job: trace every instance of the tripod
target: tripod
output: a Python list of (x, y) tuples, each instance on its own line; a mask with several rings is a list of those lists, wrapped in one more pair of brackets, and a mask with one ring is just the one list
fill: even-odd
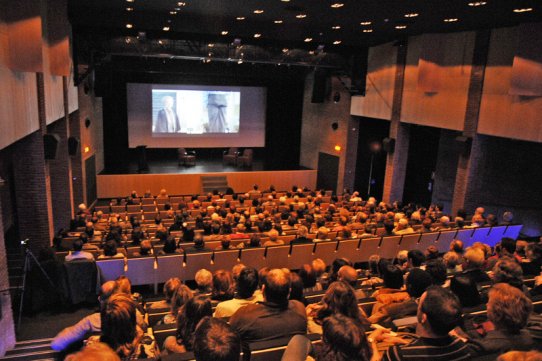
[(21, 289), (21, 293), (17, 326), (17, 332), (20, 328), (24, 303), (24, 298), (25, 292), (27, 285), (26, 286), (28, 272), (30, 271), (32, 260), (38, 268), (45, 277), (49, 283), (52, 288), (56, 293), (56, 287), (51, 279), (47, 273), (43, 268), (35, 256), (29, 248), (27, 243), (28, 239), (25, 240), (20, 243), (24, 246), (25, 258), (23, 270), (23, 280)]

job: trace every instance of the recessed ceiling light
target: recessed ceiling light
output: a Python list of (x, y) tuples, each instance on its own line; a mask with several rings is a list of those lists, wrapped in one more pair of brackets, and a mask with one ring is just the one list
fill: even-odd
[(128, 2), (132, 3), (136, 0), (125, 0)]
[(297, 17), (296, 18), (300, 19), (305, 18), (308, 16), (305, 14), (299, 14), (295, 16)]
[(283, 48), (282, 51), (284, 53), (286, 53), (290, 50), (287, 48)]
[(176, 7), (174, 10), (176, 11), (180, 11), (182, 9), (180, 7)]
[(255, 33), (254, 36), (254, 38), (260, 38), (261, 36), (261, 34), (259, 33)]
[(161, 45), (163, 45), (163, 41), (161, 40), (160, 40), (157, 42)]
[(283, 22), (283, 20), (275, 20), (274, 23), (277, 24), (282, 24)]
[(221, 35), (228, 35), (229, 32), (225, 30), (221, 32)]
[(243, 62), (242, 58), (241, 60), (240, 58), (237, 63), (240, 64), (244, 63)]
[(363, 32), (366, 33), (371, 33), (374, 31), (371, 29), (364, 29)]
[(246, 19), (245, 18), (244, 16), (240, 16), (235, 19), (241, 21)]
[(128, 7), (127, 6), (126, 11), (132, 11), (135, 9), (132, 7)]
[(305, 37), (304, 42), (310, 42), (314, 39), (310, 38), (306, 38)]
[(176, 15), (177, 13), (177, 11), (170, 11), (171, 16), (172, 15)]
[(370, 21), (363, 21), (365, 22), (361, 22), (360, 25), (365, 26), (370, 25), (373, 23)]
[(170, 29), (170, 27), (168, 26), (164, 26), (163, 29), (163, 31), (169, 31)]
[(264, 13), (264, 10), (260, 9), (257, 9), (253, 11), (255, 14), (260, 14)]
[(344, 3), (334, 3), (330, 5), (332, 6), (330, 7), (335, 8), (340, 8), (344, 6)]
[(337, 40), (332, 43), (335, 45), (337, 45), (341, 44), (342, 41), (341, 40)]
[(130, 29), (133, 28), (133, 24), (128, 23), (127, 25), (126, 23), (126, 28)]
[(209, 43), (208, 46), (209, 47), (211, 48), (214, 47), (215, 44), (213, 43)]
[(417, 13), (407, 13), (409, 14), (405, 14), (404, 17), (409, 18), (411, 18), (419, 16), (419, 14)]
[(332, 26), (333, 31), (334, 30), (338, 30), (341, 29), (341, 26), (337, 25), (336, 26)]
[(396, 28), (394, 29), (402, 30), (407, 28), (407, 26), (405, 25), (398, 25), (394, 27)]
[(512, 10), (516, 13), (518, 13), (529, 12), (533, 10), (533, 8), (520, 8)]
[(473, 2), (469, 2), (468, 5), (472, 7), (477, 7), (486, 5), (488, 3), (485, 1), (477, 1)]
[(283, 2), (289, 2), (291, 0), (280, 0)]
[(180, 6), (186, 6), (186, 2), (178, 2), (177, 5)]
[(456, 18), (446, 18), (448, 19), (444, 19), (444, 22), (450, 23), (452, 22), (456, 22), (460, 19)]

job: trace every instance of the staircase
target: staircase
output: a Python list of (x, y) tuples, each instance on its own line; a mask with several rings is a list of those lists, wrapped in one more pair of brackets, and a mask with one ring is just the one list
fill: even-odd
[(217, 190), (220, 192), (224, 192), (226, 191), (228, 187), (228, 183), (227, 178), (226, 176), (201, 176), (202, 187), (203, 193), (208, 193)]
[(47, 360), (54, 361), (56, 358), (58, 353), (50, 348), (51, 338), (47, 338), (43, 339), (39, 339), (17, 342), (15, 348), (12, 350), (8, 351), (4, 357), (0, 357), (0, 360), (19, 361)]

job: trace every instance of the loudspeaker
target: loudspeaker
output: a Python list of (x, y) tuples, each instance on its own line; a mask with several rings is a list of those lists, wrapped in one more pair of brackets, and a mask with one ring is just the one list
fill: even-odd
[(325, 99), (326, 95), (327, 87), (328, 76), (328, 72), (324, 69), (316, 68), (314, 75), (314, 79), (311, 103), (323, 103)]
[(455, 139), (459, 147), (460, 154), (465, 157), (469, 156), (470, 154), (472, 143), (472, 139), (471, 137), (463, 136), (457, 136)]
[(51, 134), (46, 134), (43, 136), (44, 146), (45, 159), (51, 160), (56, 158), (57, 153), (58, 145), (60, 141), (60, 137), (58, 134), (50, 133)]
[(68, 153), (70, 156), (74, 156), (77, 155), (77, 150), (78, 152), (80, 142), (78, 138), (70, 136), (68, 139)]
[(389, 138), (387, 137), (382, 140), (382, 146), (383, 150), (387, 153), (393, 153), (395, 148), (395, 141), (397, 141), (393, 138)]

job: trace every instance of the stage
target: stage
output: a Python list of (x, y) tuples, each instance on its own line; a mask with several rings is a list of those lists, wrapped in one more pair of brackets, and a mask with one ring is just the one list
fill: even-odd
[(121, 197), (126, 197), (134, 190), (141, 195), (148, 189), (154, 195), (158, 194), (161, 189), (165, 188), (170, 195), (193, 194), (200, 194), (204, 192), (203, 185), (206, 179), (219, 178), (224, 178), (228, 185), (236, 192), (245, 192), (250, 190), (255, 183), (263, 190), (273, 184), (277, 190), (289, 190), (294, 184), (302, 187), (306, 186), (312, 189), (316, 188), (317, 171), (300, 167), (294, 168), (290, 165), (285, 165), (284, 169), (266, 169), (263, 161), (258, 159), (253, 160), (252, 167), (247, 168), (230, 165), (224, 165), (221, 159), (216, 157), (209, 159), (198, 157), (194, 166), (179, 166), (176, 159), (148, 159), (148, 171), (144, 173), (138, 173), (138, 163), (134, 160), (130, 161), (127, 167), (120, 172), (116, 172), (110, 169), (97, 175), (97, 195), (99, 199)]

